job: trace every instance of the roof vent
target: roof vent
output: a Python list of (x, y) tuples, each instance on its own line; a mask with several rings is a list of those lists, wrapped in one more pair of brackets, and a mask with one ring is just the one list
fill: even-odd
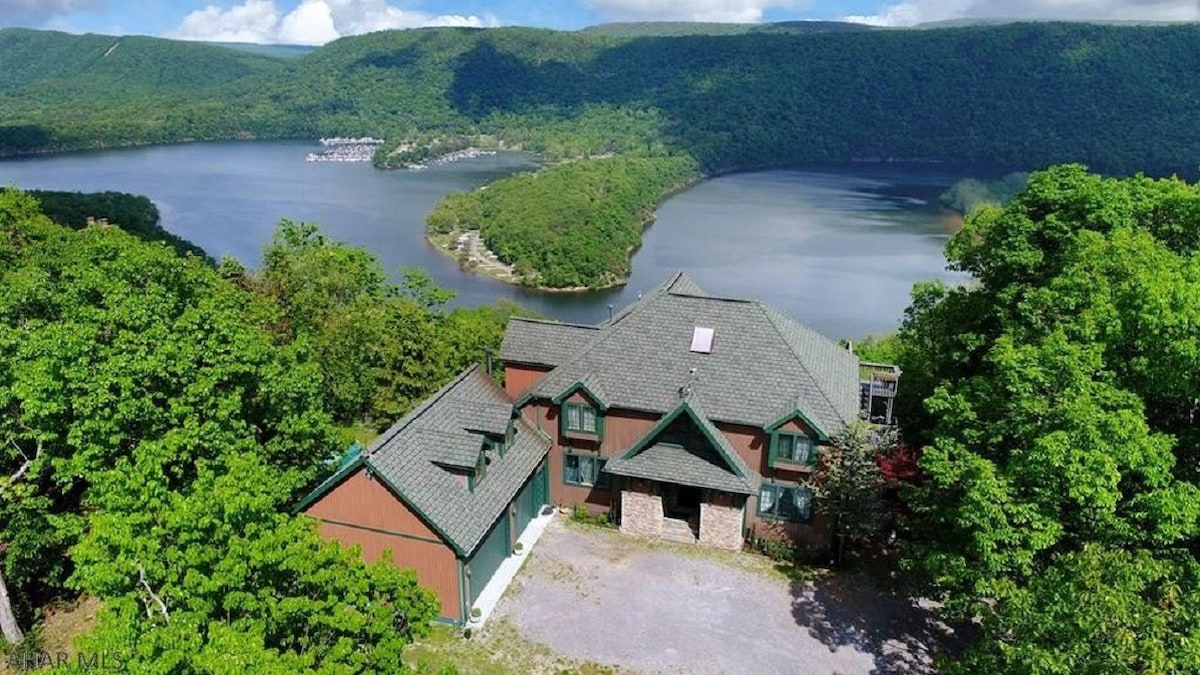
[(694, 330), (691, 344), (690, 351), (700, 353), (711, 353), (714, 334), (714, 328), (701, 327), (697, 326)]

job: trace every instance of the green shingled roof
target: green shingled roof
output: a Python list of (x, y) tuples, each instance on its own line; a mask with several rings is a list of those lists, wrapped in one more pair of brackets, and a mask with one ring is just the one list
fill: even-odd
[[(578, 381), (602, 391), (608, 406), (664, 413), (676, 407), (680, 389), (691, 381), (694, 400), (704, 408), (712, 420), (763, 427), (796, 410), (826, 437), (832, 436), (857, 417), (859, 406), (858, 358), (825, 337), (757, 301), (720, 298), (705, 294), (693, 280), (679, 273), (593, 331), (562, 332), (561, 340), (574, 340), (573, 351), (565, 358), (555, 354), (556, 367), (524, 394), (530, 397), (553, 399)], [(689, 351), (695, 327), (714, 329), (712, 353), (696, 353)]]
[(593, 337), (597, 331), (597, 327), (515, 317), (509, 320), (500, 349), (500, 357), (504, 362), (532, 364), (553, 367), (563, 362), (585, 342)]
[(747, 482), (705, 458), (681, 446), (672, 444), (657, 444), (647, 448), (632, 458), (609, 460), (604, 470), (613, 474), (712, 489), (741, 494), (753, 494), (754, 490)]
[[(753, 494), (757, 489), (760, 477), (747, 466), (722, 433), (712, 425), (694, 398), (689, 396), (683, 399), (623, 455), (608, 461), (603, 469), (610, 473), (744, 494)], [(700, 436), (685, 445), (660, 441), (672, 426), (678, 426), (679, 420), (689, 420)]]
[(477, 365), (463, 373), (368, 445), (364, 462), (379, 478), (410, 505), (463, 556), (470, 555), (545, 456), (551, 444), (550, 438), (524, 419), (514, 419), (515, 435), (502, 456), (494, 455), (485, 475), (472, 492), (453, 475), (437, 464), (461, 466), (470, 454), (468, 443), (474, 448), (469, 466), (474, 466), (485, 437), (467, 430), (476, 429), (503, 434), (506, 429), (497, 426), (497, 411), (504, 410), (505, 427), (512, 411), (512, 401)]

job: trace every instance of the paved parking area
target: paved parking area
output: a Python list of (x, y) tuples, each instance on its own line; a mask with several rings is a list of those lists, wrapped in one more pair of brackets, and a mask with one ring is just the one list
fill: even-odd
[(939, 636), (938, 626), (914, 603), (839, 581), (836, 577), (816, 582), (790, 582), (736, 561), (733, 554), (694, 552), (629, 538), (614, 532), (571, 526), (558, 517), (552, 522), (496, 613), (509, 619), (527, 639), (545, 644), (563, 656), (624, 667), (635, 671), (700, 673), (930, 673), (929, 647)]

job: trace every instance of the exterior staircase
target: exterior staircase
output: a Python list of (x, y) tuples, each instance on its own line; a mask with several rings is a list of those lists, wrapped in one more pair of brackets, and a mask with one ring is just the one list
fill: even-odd
[(698, 522), (696, 527), (688, 520), (668, 517), (664, 517), (663, 522), (661, 539), (680, 543), (695, 544), (699, 540), (696, 532), (698, 528)]

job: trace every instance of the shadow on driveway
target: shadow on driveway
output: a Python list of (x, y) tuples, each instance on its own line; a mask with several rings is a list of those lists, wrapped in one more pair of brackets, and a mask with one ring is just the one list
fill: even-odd
[(797, 581), (790, 583), (793, 600), (792, 615), (797, 624), (832, 652), (842, 647), (850, 647), (875, 656), (875, 672), (907, 675), (928, 672), (934, 650), (956, 652), (958, 647), (955, 631), (937, 618), (932, 603), (917, 601), (903, 595), (887, 594), (873, 588), (868, 580), (855, 580), (853, 576), (835, 576), (813, 582)]

